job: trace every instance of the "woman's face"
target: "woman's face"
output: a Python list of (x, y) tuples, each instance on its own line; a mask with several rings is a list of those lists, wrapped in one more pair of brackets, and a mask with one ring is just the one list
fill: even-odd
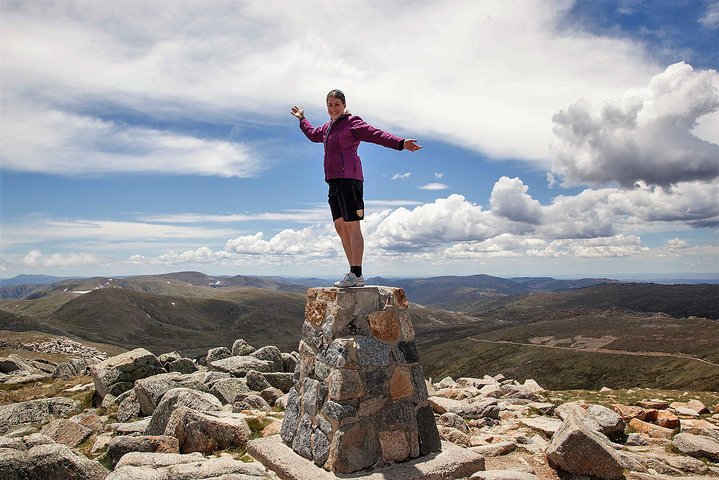
[(345, 112), (345, 104), (343, 104), (342, 100), (338, 98), (334, 97), (329, 97), (327, 100), (327, 108), (329, 116), (334, 121)]

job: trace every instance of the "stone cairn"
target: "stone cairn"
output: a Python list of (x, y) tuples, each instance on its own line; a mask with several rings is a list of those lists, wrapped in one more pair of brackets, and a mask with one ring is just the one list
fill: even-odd
[(282, 440), (297, 453), (330, 471), (344, 474), (406, 460), (442, 450), (440, 440), (419, 360), (405, 294), (401, 288), (370, 286), (350, 289), (326, 288), (309, 288), (301, 340), (299, 346), (300, 359), (295, 375), (295, 385), (290, 392), (281, 432)]

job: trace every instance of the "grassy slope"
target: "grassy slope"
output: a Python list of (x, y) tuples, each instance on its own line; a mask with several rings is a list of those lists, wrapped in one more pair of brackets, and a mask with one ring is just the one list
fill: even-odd
[(668, 357), (646, 357), (578, 351), (546, 349), (528, 346), (484, 344), (465, 339), (419, 344), (420, 360), (427, 374), (439, 379), (449, 375), (453, 377), (503, 374), (509, 378), (524, 379), (533, 378), (541, 385), (551, 389), (598, 389), (605, 386), (614, 388), (651, 387), (715, 391), (719, 390), (719, 368), (691, 360)]
[(282, 349), (295, 348), (303, 319), (305, 298), (298, 294), (275, 292), (257, 289), (240, 289), (230, 292), (223, 292), (219, 298), (196, 298), (150, 294), (117, 288), (96, 290), (68, 302), (49, 317), (48, 325), (70, 331), (83, 338), (133, 348), (142, 346), (157, 354), (176, 349), (192, 355), (206, 353), (207, 347), (230, 346), (236, 338), (244, 338), (251, 343), (276, 345)]
[[(471, 286), (459, 287), (455, 276), (438, 279), (445, 287), (425, 297), (447, 303), (441, 293), (453, 293), (450, 298), (467, 298), (476, 303), (477, 294), (496, 302), (488, 313), (486, 301), (473, 316), (420, 305), (410, 306), (425, 371), (435, 377), (502, 373), (517, 378), (534, 378), (552, 388), (598, 388), (602, 386), (650, 386), (666, 388), (719, 389), (717, 368), (684, 358), (621, 355), (572, 350), (557, 350), (532, 346), (480, 343), (465, 339), (471, 336), (490, 341), (537, 342), (536, 337), (547, 337), (557, 344), (570, 347), (578, 337), (610, 337), (601, 348), (617, 350), (682, 353), (719, 363), (719, 341), (714, 334), (718, 321), (699, 318), (677, 318), (630, 311), (629, 307), (646, 312), (681, 312), (683, 316), (715, 313), (717, 285), (669, 285), (637, 284), (602, 285), (566, 292), (510, 296), (499, 290), (494, 297), (478, 290), (493, 277), (475, 276)], [(102, 278), (66, 281), (49, 287), (34, 300), (13, 301), (22, 312), (41, 312), (33, 318), (0, 313), (0, 325), (11, 324), (17, 329), (69, 331), (85, 339), (131, 348), (142, 346), (158, 353), (177, 349), (188, 355), (201, 355), (210, 347), (231, 345), (235, 338), (243, 338), (256, 345), (276, 345), (284, 351), (295, 350), (299, 341), (305, 298), (302, 294), (285, 293), (275, 290), (231, 287), (211, 288), (203, 285), (212, 278), (193, 271), (175, 275), (110, 280)], [(67, 293), (73, 290), (89, 290), (103, 286), (84, 295)], [(431, 285), (412, 285), (430, 291)], [(42, 322), (42, 316), (50, 316), (50, 322)], [(10, 302), (4, 302), (0, 308), (7, 309)]]

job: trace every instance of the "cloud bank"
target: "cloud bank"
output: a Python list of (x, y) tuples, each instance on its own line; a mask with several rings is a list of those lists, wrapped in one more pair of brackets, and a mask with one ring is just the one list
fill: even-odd
[[(479, 1), (475, 2), (424, 2), (407, 9), (403, 2), (301, 2), (180, 2), (170, 13), (164, 0), (141, 2), (49, 3), (3, 2), (2, 80), (3, 128), (16, 128), (1, 137), (6, 168), (57, 173), (134, 171), (210, 175), (253, 176), (259, 172), (253, 144), (226, 142), (154, 128), (156, 122), (200, 120), (221, 125), (250, 121), (272, 125), (287, 119), (287, 106), (296, 103), (311, 105), (309, 115), (323, 115), (321, 105), (330, 79), (342, 86), (355, 113), (372, 112), (372, 120), (396, 132), (440, 139), (493, 157), (548, 162), (553, 113), (575, 102), (578, 90), (590, 104), (618, 94), (657, 71), (638, 45), (629, 40), (597, 36), (561, 25), (572, 2)], [(127, 112), (123, 120), (106, 119), (107, 112)], [(50, 152), (69, 152), (56, 159)], [(307, 26), (322, 25), (321, 31)]]
[(556, 157), (551, 172), (563, 178), (566, 185), (617, 183), (628, 188), (638, 182), (666, 186), (680, 182), (698, 180), (711, 181), (719, 177), (719, 145), (701, 139), (693, 134), (699, 118), (719, 110), (719, 74), (712, 70), (695, 72), (690, 65), (682, 62), (670, 66), (662, 73), (653, 77), (646, 88), (631, 90), (622, 97), (604, 102), (595, 108), (589, 102), (581, 100), (553, 116), (554, 132), (557, 138)]

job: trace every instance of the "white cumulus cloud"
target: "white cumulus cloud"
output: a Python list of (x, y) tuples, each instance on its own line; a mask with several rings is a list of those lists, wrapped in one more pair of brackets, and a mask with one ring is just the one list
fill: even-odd
[(102, 265), (104, 262), (99, 256), (93, 253), (84, 252), (72, 253), (58, 253), (47, 255), (43, 254), (41, 250), (32, 250), (19, 260), (22, 264), (28, 267), (74, 267), (88, 265)]
[(713, 29), (719, 27), (719, 1), (715, 1), (708, 2), (706, 13), (699, 19), (699, 23), (703, 26), (707, 28)]
[(528, 187), (518, 178), (509, 178), (503, 176), (496, 182), (491, 194), (490, 203), (493, 213), (505, 218), (516, 221), (536, 224), (541, 223), (542, 208), (540, 202), (534, 199), (528, 194)]
[(248, 145), (234, 142), (211, 140), (150, 128), (133, 126), (53, 109), (44, 110), (35, 106), (26, 105), (24, 109), (16, 106), (4, 108), (0, 120), (0, 148), (3, 152), (2, 165), (6, 169), (56, 174), (81, 175), (115, 172), (165, 173), (183, 175), (213, 175), (225, 177), (248, 177), (256, 175), (261, 171), (261, 155)]
[(401, 180), (409, 178), (411, 176), (412, 172), (406, 172), (404, 173), (397, 173), (393, 175), (390, 179), (391, 180)]
[[(401, 2), (350, 2), (351, 16), (345, 2), (293, 1), (233, 2), (215, 1), (174, 3), (170, 13), (166, 1), (152, 0), (141, 2), (6, 2), (2, 3), (3, 113), (8, 123), (28, 126), (26, 151), (43, 152), (49, 142), (31, 132), (52, 134), (52, 115), (66, 115), (71, 126), (60, 130), (62, 145), (80, 153), (100, 154), (98, 164), (108, 160), (103, 146), (116, 147), (126, 136), (138, 140), (145, 150), (167, 145), (183, 159), (192, 154), (198, 157), (197, 168), (182, 160), (179, 171), (215, 175), (251, 175), (258, 168), (247, 156), (246, 145), (216, 143), (210, 139), (163, 138), (164, 133), (110, 124), (89, 112), (132, 112), (135, 119), (205, 122), (226, 125), (242, 120), (268, 124), (287, 121), (287, 106), (297, 103), (308, 105), (308, 115), (324, 115), (322, 102), (330, 80), (343, 88), (354, 113), (372, 112), (373, 124), (422, 138), (432, 137), (495, 157), (547, 162), (552, 130), (551, 115), (577, 100), (577, 92), (593, 103), (630, 88), (634, 79), (646, 80), (660, 69), (636, 42), (565, 27), (572, 1), (527, 2), (522, 0), (461, 2), (432, 1), (416, 3), (409, 9)], [(28, 166), (57, 173), (57, 164), (47, 159)], [(123, 158), (136, 169), (142, 166), (129, 149)], [(83, 120), (89, 123), (85, 139), (73, 132)], [(37, 116), (22, 114), (31, 104), (41, 111)], [(25, 122), (25, 118), (40, 122), (41, 129)], [(142, 144), (143, 132), (151, 138)], [(323, 25), (321, 31), (307, 25)], [(178, 170), (165, 165), (171, 174)]]
[(444, 190), (449, 188), (449, 186), (443, 183), (434, 182), (432, 183), (426, 184), (419, 187), (418, 186), (419, 189), (428, 190)]
[(699, 180), (710, 181), (719, 177), (719, 145), (699, 138), (693, 132), (701, 117), (719, 111), (719, 75), (715, 70), (694, 71), (690, 65), (682, 62), (670, 66), (663, 72), (653, 77), (646, 88), (634, 89), (617, 99), (607, 100), (596, 108), (583, 99), (553, 116), (556, 156), (552, 168), (552, 173), (562, 177), (565, 185), (618, 183), (623, 186), (631, 186), (637, 182), (667, 186), (685, 181)]

